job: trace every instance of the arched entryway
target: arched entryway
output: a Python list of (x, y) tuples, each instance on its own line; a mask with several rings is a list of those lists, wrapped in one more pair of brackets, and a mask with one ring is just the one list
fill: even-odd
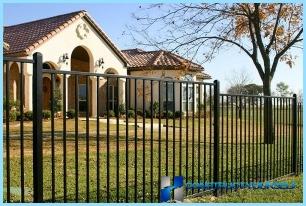
[(10, 67), (10, 79), (9, 84), (10, 90), (9, 88), (10, 94), (10, 99), (15, 101), (19, 100), (19, 94), (20, 84), (19, 86), (20, 81), (20, 77), (18, 64), (14, 62)]
[[(46, 110), (50, 110), (51, 108), (51, 86), (52, 88), (51, 81), (51, 75), (49, 74), (44, 74), (43, 79), (43, 109)], [(59, 76), (57, 75), (55, 79), (54, 92), (54, 96), (56, 103), (56, 104), (60, 104), (61, 98), (62, 98), (61, 95), (60, 86), (61, 80)], [(53, 63), (49, 62), (45, 62), (44, 64), (43, 62), (43, 69), (56, 69), (56, 67)], [(56, 108), (58, 108), (57, 106)]]
[[(86, 96), (87, 96), (86, 89), (86, 79), (87, 77), (81, 74), (78, 78), (78, 86), (77, 90), (79, 96), (78, 97), (79, 111), (80, 115), (84, 115), (86, 113), (87, 109), (87, 105), (89, 105), (89, 115), (92, 115), (92, 107), (91, 102), (92, 94), (91, 89), (92, 91), (92, 82), (90, 78), (87, 79), (89, 95), (88, 93), (88, 99), (89, 101), (87, 103)], [(88, 72), (90, 72), (90, 56), (86, 49), (81, 46), (77, 46), (73, 51), (71, 55), (71, 71)], [(76, 92), (75, 83), (75, 75), (71, 75), (69, 78), (69, 82), (68, 85), (69, 89), (68, 98), (68, 108), (71, 109), (75, 109), (75, 90)]]
[(124, 104), (125, 96), (125, 78), (119, 78), (117, 75), (119, 74), (117, 70), (113, 68), (110, 68), (106, 69), (105, 74), (111, 74), (115, 76), (113, 77), (109, 76), (108, 78), (106, 77), (101, 78), (100, 82), (99, 83), (100, 87), (99, 92), (99, 114), (101, 115), (105, 115), (107, 111), (107, 104), (109, 110), (114, 112), (117, 113), (118, 107), (120, 104)]

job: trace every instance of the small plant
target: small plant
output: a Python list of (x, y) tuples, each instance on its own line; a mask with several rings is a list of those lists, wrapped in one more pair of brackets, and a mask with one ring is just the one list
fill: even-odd
[(10, 122), (18, 120), (18, 118), (20, 115), (21, 114), (17, 111), (13, 111), (15, 110), (9, 112), (9, 120)]
[(150, 118), (151, 116), (151, 111), (147, 110), (145, 112), (145, 116), (146, 118)]
[(175, 118), (179, 118), (184, 116), (184, 112), (178, 111), (176, 111), (174, 115), (175, 115)]
[(143, 116), (143, 112), (138, 110), (137, 112), (137, 116)]
[(49, 119), (51, 116), (51, 112), (48, 110), (44, 110), (42, 111), (43, 119)]
[[(10, 99), (9, 102), (9, 110), (16, 109), (14, 110), (19, 110), (19, 106), (20, 104), (19, 100), (15, 100), (17, 101)], [(5, 111), (6, 107), (6, 98), (3, 98), (3, 108)]]
[(174, 115), (172, 111), (167, 111), (169, 112), (164, 112), (163, 114), (165, 118), (168, 117), (169, 118), (173, 118), (174, 116), (172, 115)]
[(108, 116), (111, 117), (115, 117), (115, 112), (113, 110), (109, 110), (108, 112)]
[(125, 104), (120, 104), (119, 107), (119, 116), (121, 116), (125, 114)]
[[(60, 89), (55, 89), (54, 92), (54, 108), (53, 108), (55, 113), (61, 111), (62, 107), (62, 95)], [(51, 105), (51, 101), (50, 104)], [(51, 108), (51, 106), (49, 107)]]
[(134, 110), (128, 110), (127, 115), (129, 118), (134, 118), (135, 117), (135, 113)]
[(33, 119), (33, 112), (32, 111), (28, 111), (24, 113), (24, 120), (27, 121), (32, 121)]
[(156, 100), (153, 104), (153, 114), (155, 119), (157, 114), (159, 109), (159, 104)]
[(76, 117), (76, 114), (74, 109), (69, 109), (66, 113), (66, 115), (68, 119), (72, 119)]

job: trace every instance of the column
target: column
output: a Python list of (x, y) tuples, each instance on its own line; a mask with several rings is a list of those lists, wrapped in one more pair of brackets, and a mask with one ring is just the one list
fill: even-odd
[(33, 78), (32, 74), (27, 74), (25, 75), (28, 83), (27, 86), (25, 83), (25, 87), (27, 87), (26, 89), (27, 93), (28, 94), (24, 96), (27, 96), (28, 99), (25, 99), (25, 103), (26, 109), (32, 111), (33, 107), (32, 106), (32, 92), (33, 94), (32, 87), (32, 76)]
[(97, 78), (92, 76), (91, 75), (90, 79), (92, 83), (91, 86), (92, 84), (91, 93), (91, 108), (92, 106), (91, 111), (92, 111), (91, 116), (97, 116), (97, 97), (98, 99), (97, 94)]
[(66, 82), (66, 98), (65, 96), (66, 100), (66, 106), (65, 104), (66, 108), (66, 111), (68, 111), (69, 107), (68, 108), (69, 102), (68, 100), (69, 96), (69, 87), (68, 82), (69, 84), (68, 79), (70, 76), (71, 75), (66, 75), (66, 77), (64, 81)]

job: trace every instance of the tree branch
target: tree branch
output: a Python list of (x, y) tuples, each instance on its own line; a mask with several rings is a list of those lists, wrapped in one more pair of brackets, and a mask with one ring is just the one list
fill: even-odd
[(271, 38), (270, 42), (269, 43), (266, 48), (266, 53), (269, 53), (270, 51), (271, 45), (272, 47), (274, 40), (275, 42), (276, 37), (276, 35), (275, 37), (277, 29), (279, 22), (280, 18), (280, 14), (282, 9), (283, 4), (281, 3), (279, 8), (275, 24)]
[(277, 67), (278, 62), (281, 56), (285, 54), (290, 48), (291, 47), (296, 43), (301, 41), (304, 39), (299, 39), (299, 38), (303, 32), (303, 28), (302, 28), (293, 40), (288, 44), (278, 53), (276, 55), (273, 62), (271, 69), (271, 76), (273, 77)]
[(269, 73), (270, 71), (270, 60), (269, 56), (266, 52), (265, 49), (261, 35), (260, 29), (259, 6), (260, 5), (259, 3), (255, 3), (254, 6), (255, 6), (254, 15), (254, 22), (255, 34), (257, 42), (262, 58), (264, 62), (265, 73)]

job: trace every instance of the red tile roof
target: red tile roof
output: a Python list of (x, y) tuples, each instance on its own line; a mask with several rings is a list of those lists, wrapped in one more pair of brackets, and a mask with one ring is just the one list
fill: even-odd
[(100, 28), (93, 19), (89, 16), (87, 12), (83, 10), (74, 12), (56, 16), (38, 20), (11, 26), (4, 26), (4, 41), (10, 45), (10, 49), (4, 52), (5, 55), (18, 56), (26, 56), (33, 50), (42, 44), (67, 27), (75, 21), (80, 18), (85, 18), (90, 24), (105, 41), (123, 61), (123, 62), (127, 63), (125, 56), (121, 52), (111, 41), (107, 36)]
[(203, 74), (204, 75), (206, 80), (212, 78), (207, 74), (204, 73), (204, 69), (201, 65), (197, 64), (178, 55), (171, 52), (162, 50), (152, 51), (144, 51), (140, 49), (136, 48), (137, 49), (122, 50), (122, 52), (126, 57), (129, 63), (129, 70), (136, 70), (149, 68), (152, 69), (160, 69), (160, 67), (171, 69), (182, 69), (182, 67), (184, 67), (188, 69), (186, 70), (193, 71), (197, 71), (201, 73), (203, 78)]

